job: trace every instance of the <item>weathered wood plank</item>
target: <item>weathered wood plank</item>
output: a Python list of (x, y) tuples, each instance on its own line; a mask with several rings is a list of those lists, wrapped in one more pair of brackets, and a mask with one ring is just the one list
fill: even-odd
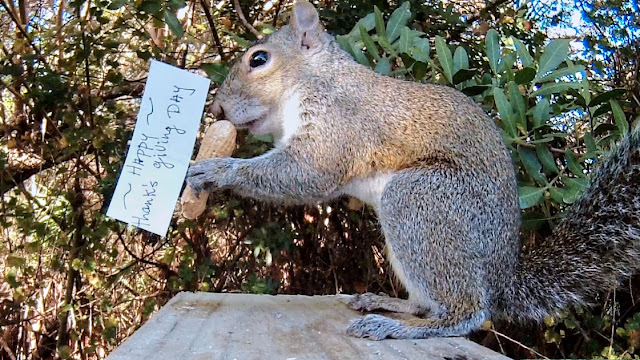
[(462, 359), (504, 360), (508, 358), (463, 338), (439, 338), (420, 340), (395, 340), (373, 341), (350, 337), (344, 334), (350, 320), (362, 315), (351, 310), (343, 303), (345, 296), (308, 296), (193, 293), (180, 293), (171, 300), (154, 316), (113, 352), (108, 356), (109, 360), (138, 359), (280, 359), (284, 360), (315, 359)]

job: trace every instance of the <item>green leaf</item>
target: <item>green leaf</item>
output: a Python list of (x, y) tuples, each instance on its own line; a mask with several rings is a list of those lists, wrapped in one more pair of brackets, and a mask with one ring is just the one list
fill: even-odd
[(516, 53), (511, 53), (503, 54), (503, 55), (498, 66), (498, 69), (501, 73), (506, 71), (512, 73), (511, 69), (517, 59)]
[(556, 132), (554, 133), (547, 133), (543, 135), (543, 137), (548, 138), (567, 138), (569, 134), (560, 132)]
[(378, 60), (378, 61), (374, 70), (378, 73), (382, 75), (387, 75), (391, 70), (391, 66), (390, 61), (388, 57), (383, 57)]
[(589, 153), (594, 153), (598, 151), (595, 140), (593, 136), (590, 132), (586, 132), (584, 135), (583, 139), (584, 139), (588, 154)]
[(81, 259), (77, 258), (76, 258), (72, 261), (71, 266), (74, 270), (79, 270), (81, 269), (83, 265), (83, 261)]
[(588, 93), (582, 90), (584, 90), (585, 89), (580, 89), (580, 91), (573, 89), (568, 90), (568, 94), (572, 95), (574, 98), (574, 103), (583, 108), (587, 106), (587, 102), (584, 97), (583, 94)]
[(378, 44), (381, 46), (384, 51), (392, 57), (395, 57), (399, 55), (397, 53), (393, 46), (389, 43), (385, 36), (377, 36), (376, 35)]
[(513, 110), (511, 105), (507, 99), (502, 89), (498, 88), (494, 88), (494, 100), (497, 108), (504, 128), (508, 135), (514, 138), (517, 136), (517, 130), (515, 120), (513, 114)]
[(180, 37), (184, 36), (184, 31), (182, 27), (182, 25), (173, 12), (167, 9), (165, 9), (164, 14), (164, 18), (165, 22), (168, 26), (174, 35), (180, 38)]
[(511, 103), (514, 107), (518, 116), (517, 121), (517, 125), (523, 133), (527, 133), (526, 112), (526, 107), (524, 99), (516, 83), (512, 81), (508, 83), (509, 98)]
[(427, 63), (429, 60), (430, 47), (428, 39), (417, 37), (413, 38), (413, 46), (410, 51), (409, 55), (417, 61)]
[(591, 107), (595, 106), (599, 104), (608, 102), (610, 100), (619, 98), (625, 94), (626, 93), (626, 89), (622, 88), (618, 89), (614, 89), (598, 95), (591, 100), (588, 105)]
[(413, 42), (410, 33), (410, 29), (407, 27), (403, 27), (401, 33), (400, 38), (398, 42), (398, 50), (403, 53), (410, 54), (410, 48)]
[(147, 0), (142, 2), (139, 6), (140, 10), (145, 13), (148, 14), (157, 14), (158, 16), (161, 14), (159, 14), (162, 9), (162, 5), (159, 0), (151, 0), (149, 1)]
[(596, 109), (593, 113), (593, 118), (596, 118), (602, 115), (607, 114), (611, 111), (612, 111), (611, 105), (608, 103), (606, 103)]
[(610, 100), (609, 102), (611, 106), (616, 124), (619, 130), (621, 135), (626, 135), (629, 131), (629, 125), (627, 121), (626, 117), (622, 109), (619, 104), (616, 100)]
[(563, 204), (567, 191), (563, 188), (559, 188), (552, 186), (548, 188), (550, 189), (549, 190), (552, 198), (555, 202), (559, 204)]
[(536, 153), (532, 150), (519, 145), (517, 149), (519, 157), (523, 166), (526, 171), (538, 184), (543, 185), (547, 185), (547, 180), (546, 176), (541, 173), (542, 166), (538, 160)]
[(486, 38), (486, 50), (487, 56), (489, 60), (489, 64), (494, 73), (498, 74), (498, 66), (500, 58), (500, 43), (499, 36), (498, 32), (494, 29), (490, 29), (487, 33)]
[(375, 25), (376, 32), (380, 37), (384, 37), (386, 33), (385, 28), (385, 26), (382, 13), (381, 12), (378, 7), (374, 5), (374, 9)]
[(339, 35), (335, 37), (337, 42), (343, 50), (347, 51), (351, 56), (354, 56), (354, 50), (349, 41), (349, 40), (348, 36), (344, 35)]
[(419, 37), (415, 37), (413, 40), (413, 46), (421, 51), (426, 55), (428, 56), (430, 52), (430, 45), (428, 39), (423, 38)]
[[(6, 259), (6, 264), (10, 267), (16, 268), (23, 267), (27, 262), (25, 258), (15, 255), (9, 254), (7, 258)], [(75, 263), (75, 260), (80, 260), (78, 259), (74, 259), (74, 262), (71, 264)]]
[(476, 96), (481, 94), (491, 87), (492, 86), (486, 85), (474, 85), (476, 86), (472, 86), (462, 89), (462, 91), (465, 95), (470, 96)]
[(243, 48), (247, 48), (251, 46), (250, 45), (249, 41), (237, 35), (238, 34), (230, 34), (230, 35), (235, 42), (241, 47)]
[(566, 91), (570, 89), (577, 89), (582, 87), (581, 83), (563, 82), (559, 82), (555, 83), (546, 83), (539, 89), (528, 96), (533, 97), (546, 95), (553, 94), (558, 94)]
[(186, 2), (183, 0), (170, 0), (166, 2), (166, 6), (171, 10), (175, 11), (186, 6)]
[(449, 83), (453, 83), (453, 61), (451, 52), (444, 39), (440, 36), (436, 36), (435, 44), (436, 46), (436, 53), (444, 74)]
[[(602, 123), (598, 125), (597, 125), (594, 130), (593, 132), (595, 136), (602, 136), (610, 132), (616, 131), (617, 127), (614, 125), (607, 123)], [(609, 106), (609, 111), (611, 110), (610, 105), (606, 104)]]
[(362, 50), (362, 47), (360, 47), (352, 40), (348, 41), (350, 42), (354, 52), (353, 54), (356, 61), (365, 66), (370, 67), (371, 65), (368, 59), (365, 55)]
[(542, 137), (544, 138), (531, 140), (530, 139), (529, 143), (534, 144), (542, 144), (550, 142), (554, 141), (553, 140), (553, 138), (547, 137)]
[(427, 64), (423, 62), (419, 61), (417, 61), (413, 64), (412, 69), (413, 75), (416, 81), (418, 81), (422, 79), (426, 76), (427, 72)]
[(550, 119), (550, 103), (547, 98), (543, 98), (542, 100), (538, 102), (533, 110), (534, 128), (537, 128), (546, 124), (546, 121)]
[(454, 73), (456, 73), (460, 70), (463, 69), (467, 69), (469, 68), (469, 64), (468, 57), (467, 53), (463, 46), (458, 46), (455, 51), (453, 57), (453, 65)]
[(374, 13), (370, 13), (365, 16), (365, 17), (360, 19), (355, 25), (353, 29), (349, 32), (348, 36), (354, 38), (359, 38), (360, 30), (360, 26), (364, 26), (367, 32), (375, 28), (375, 15)]
[(582, 97), (583, 103), (581, 106), (585, 107), (587, 105), (586, 104), (590, 103), (592, 99), (591, 98), (590, 83), (587, 77), (585, 75), (579, 83), (583, 86), (579, 90)]
[(370, 35), (368, 33), (364, 26), (360, 25), (360, 34), (367, 52), (375, 59), (378, 60), (380, 59), (380, 55), (378, 53), (378, 49)]
[(534, 206), (540, 203), (543, 197), (544, 192), (545, 188), (541, 188), (528, 186), (519, 186), (518, 189), (519, 200), (519, 204), (521, 209), (526, 209)]
[(130, 1), (128, 0), (112, 0), (107, 7), (108, 10), (116, 10), (127, 4)]
[(547, 145), (543, 144), (536, 144), (536, 154), (546, 172), (549, 173), (560, 174), (558, 169), (554, 158), (552, 154)]
[(540, 58), (538, 71), (535, 78), (540, 78), (545, 75), (549, 72), (556, 69), (560, 63), (562, 63), (567, 57), (569, 49), (570, 41), (567, 39), (557, 39), (551, 41), (545, 48), (543, 53)]
[(513, 37), (511, 37), (515, 45), (517, 53), (520, 58), (524, 67), (531, 67), (534, 63), (534, 59), (533, 57), (528, 51), (525, 44), (520, 40), (512, 36)]
[(516, 73), (515, 76), (515, 82), (518, 84), (525, 84), (531, 82), (535, 77), (536, 72), (534, 68), (530, 67), (526, 67)]
[(566, 177), (562, 177), (562, 180), (565, 185), (565, 192), (563, 197), (563, 201), (568, 204), (574, 203), (581, 195), (584, 191), (588, 185), (587, 179), (573, 178)]
[(464, 81), (469, 80), (477, 73), (477, 69), (459, 69), (454, 75), (452, 80), (453, 80), (452, 84), (458, 84)]
[(411, 16), (410, 7), (410, 2), (404, 2), (401, 6), (392, 13), (387, 24), (386, 32), (386, 36), (389, 42), (393, 43), (400, 35), (402, 28), (406, 26)]
[(583, 177), (587, 176), (584, 173), (583, 168), (580, 161), (579, 161), (571, 150), (566, 150), (565, 152), (565, 156), (567, 163), (567, 168), (575, 175), (579, 177)]
[(221, 84), (225, 79), (228, 73), (228, 65), (223, 63), (212, 63), (206, 64), (201, 65), (201, 69), (205, 71), (211, 80), (217, 84)]
[(540, 83), (552, 81), (556, 81), (555, 80), (568, 75), (572, 75), (578, 72), (585, 71), (585, 67), (581, 65), (573, 66), (567, 67), (553, 71), (545, 76), (538, 78), (536, 82)]
[(522, 215), (522, 229), (526, 231), (529, 230), (536, 230), (547, 223), (547, 217), (539, 212), (527, 212)]

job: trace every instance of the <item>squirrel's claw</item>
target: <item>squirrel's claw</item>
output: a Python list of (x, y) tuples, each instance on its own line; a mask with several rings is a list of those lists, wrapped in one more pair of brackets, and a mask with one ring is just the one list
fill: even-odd
[(198, 196), (202, 191), (206, 190), (208, 181), (208, 175), (210, 167), (206, 161), (199, 161), (189, 167), (186, 176), (186, 181), (187, 183)]
[(379, 296), (369, 292), (361, 294), (354, 294), (350, 301), (348, 302), (348, 306), (352, 309), (358, 311), (370, 311), (377, 310), (379, 307), (378, 303), (375, 301)]

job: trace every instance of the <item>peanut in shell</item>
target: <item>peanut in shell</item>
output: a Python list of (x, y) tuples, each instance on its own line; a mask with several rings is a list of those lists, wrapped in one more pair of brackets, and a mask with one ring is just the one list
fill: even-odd
[[(210, 126), (203, 137), (199, 151), (196, 157), (196, 161), (203, 160), (214, 157), (227, 157), (231, 155), (235, 149), (236, 143), (236, 130), (231, 122), (224, 120), (218, 120)], [(203, 191), (197, 196), (192, 188), (187, 185), (181, 197), (182, 215), (188, 219), (195, 219), (204, 212), (209, 192)]]

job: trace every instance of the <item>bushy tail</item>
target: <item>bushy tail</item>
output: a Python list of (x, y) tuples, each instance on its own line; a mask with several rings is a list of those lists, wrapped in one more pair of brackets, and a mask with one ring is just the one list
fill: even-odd
[(504, 316), (517, 321), (533, 320), (540, 321), (570, 304), (589, 305), (598, 292), (610, 290), (624, 277), (640, 270), (640, 130), (636, 129), (604, 160), (585, 193), (569, 211), (565, 218), (554, 230), (553, 235), (538, 247), (525, 250), (520, 261), (518, 273), (504, 295)]

